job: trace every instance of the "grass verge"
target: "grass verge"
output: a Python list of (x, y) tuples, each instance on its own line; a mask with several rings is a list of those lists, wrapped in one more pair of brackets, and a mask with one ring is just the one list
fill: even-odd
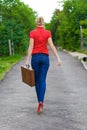
[(9, 71), (14, 64), (22, 60), (24, 58), (22, 57), (24, 56), (15, 54), (14, 56), (2, 57), (0, 57), (0, 80), (2, 80), (7, 72)]

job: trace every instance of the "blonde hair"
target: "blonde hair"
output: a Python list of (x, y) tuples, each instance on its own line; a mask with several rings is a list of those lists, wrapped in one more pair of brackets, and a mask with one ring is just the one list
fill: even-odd
[(44, 18), (42, 17), (38, 17), (36, 21), (36, 25), (39, 26), (40, 26), (44, 25)]

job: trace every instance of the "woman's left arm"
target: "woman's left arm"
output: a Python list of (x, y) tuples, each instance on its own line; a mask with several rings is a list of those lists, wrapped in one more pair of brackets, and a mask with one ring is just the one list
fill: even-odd
[(58, 66), (61, 66), (62, 62), (60, 59), (60, 58), (57, 51), (55, 46), (54, 46), (51, 36), (48, 40), (48, 44), (56, 57), (58, 61)]
[(30, 44), (29, 45), (27, 58), (26, 62), (26, 66), (30, 65), (29, 64), (32, 53), (33, 48), (34, 44), (34, 39), (32, 38), (30, 38)]

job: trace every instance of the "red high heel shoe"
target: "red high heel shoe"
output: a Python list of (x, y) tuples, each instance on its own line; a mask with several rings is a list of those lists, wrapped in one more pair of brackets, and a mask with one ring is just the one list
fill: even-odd
[(43, 112), (43, 103), (41, 102), (39, 102), (37, 111), (39, 115), (40, 114)]

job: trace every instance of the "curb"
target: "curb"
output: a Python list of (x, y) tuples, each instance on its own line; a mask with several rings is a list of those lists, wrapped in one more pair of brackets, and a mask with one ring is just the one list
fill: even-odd
[(78, 61), (79, 59), (83, 65), (83, 66), (87, 71), (87, 61), (83, 61), (83, 58), (86, 57), (87, 59), (87, 55), (82, 53), (74, 52), (68, 52), (71, 56), (76, 57), (78, 57)]
[(87, 62), (84, 62), (82, 59), (81, 62), (86, 70), (87, 70)]

